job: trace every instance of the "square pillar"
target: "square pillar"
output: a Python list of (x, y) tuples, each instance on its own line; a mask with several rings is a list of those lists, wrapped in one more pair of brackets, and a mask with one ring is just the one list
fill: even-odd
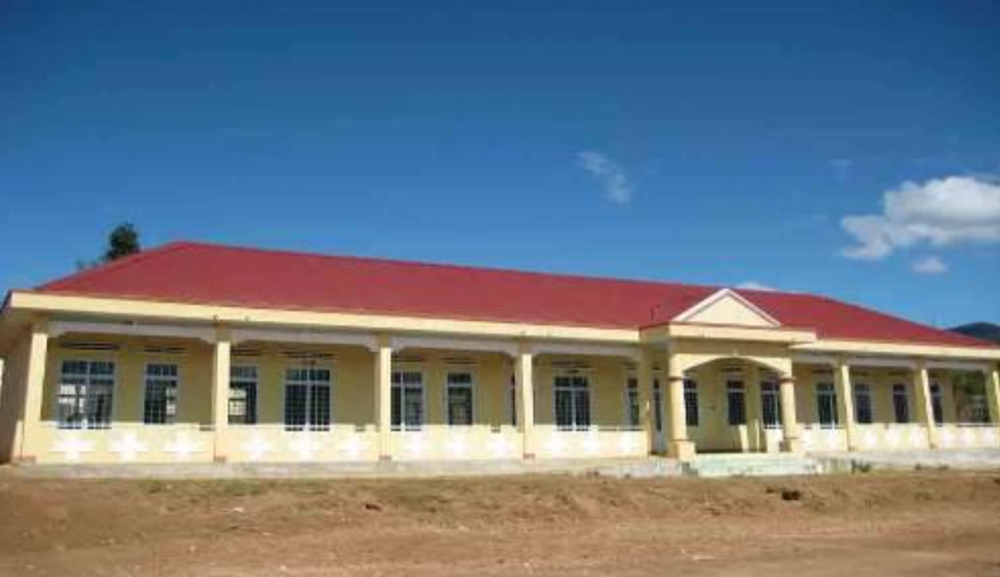
[(853, 385), (851, 380), (850, 367), (846, 361), (839, 359), (834, 369), (836, 394), (838, 398), (837, 408), (839, 420), (845, 431), (848, 450), (852, 451), (858, 449), (860, 438), (857, 428), (854, 404)]
[[(669, 373), (667, 386), (669, 402), (669, 432), (668, 455), (682, 461), (689, 461), (696, 455), (695, 444), (688, 439), (684, 394), (684, 378), (682, 374)], [(670, 371), (674, 371), (670, 362)]]
[(754, 367), (747, 369), (744, 381), (746, 420), (746, 445), (741, 448), (745, 452), (766, 452), (766, 433), (763, 421), (763, 412), (761, 396), (761, 386), (760, 371)]
[(535, 420), (533, 378), (533, 353), (528, 345), (521, 344), (515, 360), (515, 392), (517, 404), (520, 428), (522, 436), (522, 454), (524, 459), (535, 459), (534, 428)]
[(375, 383), (375, 419), (378, 435), (378, 450), (379, 460), (388, 461), (392, 459), (391, 448), (391, 392), (392, 348), (389, 338), (384, 336), (379, 338), (375, 354), (374, 365)]
[(47, 320), (39, 320), (32, 324), (29, 340), (28, 362), (24, 385), (24, 403), (21, 415), (20, 425), (17, 430), (14, 449), (17, 460), (23, 462), (32, 462), (44, 449), (38, 445), (40, 428), (42, 419), (42, 409), (49, 337)]
[(228, 428), (229, 396), (231, 369), (231, 354), (232, 344), (230, 332), (227, 328), (218, 328), (214, 347), (212, 377), (212, 405), (214, 460), (218, 462), (225, 462), (228, 444), (227, 437)]
[(794, 375), (786, 374), (780, 377), (779, 390), (779, 397), (783, 434), (781, 448), (782, 452), (798, 453), (802, 452), (797, 417)]
[(647, 454), (654, 453), (656, 429), (653, 408), (653, 360), (650, 351), (642, 350), (637, 377), (637, 387), (639, 410), (639, 424), (645, 434), (647, 445)]
[(925, 362), (920, 361), (915, 364), (913, 372), (914, 381), (913, 386), (915, 393), (917, 420), (924, 425), (928, 438), (929, 449), (936, 449), (940, 447), (937, 428), (934, 418), (929, 373)]

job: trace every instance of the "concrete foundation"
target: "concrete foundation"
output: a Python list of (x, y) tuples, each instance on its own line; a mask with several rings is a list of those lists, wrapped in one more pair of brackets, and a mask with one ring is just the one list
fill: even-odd
[(229, 463), (93, 465), (89, 464), (59, 465), (25, 465), (0, 467), (0, 477), (59, 478), (197, 479), (297, 479), (461, 477), (545, 474), (587, 475), (618, 478), (647, 478), (676, 476), (682, 472), (677, 460), (661, 458), (635, 459), (551, 460), (469, 461), (425, 461), (417, 462), (395, 461), (344, 463), (235, 464)]

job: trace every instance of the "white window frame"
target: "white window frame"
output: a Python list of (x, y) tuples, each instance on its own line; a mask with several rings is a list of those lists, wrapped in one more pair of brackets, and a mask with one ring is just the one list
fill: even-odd
[[(58, 361), (59, 370), (58, 377), (54, 393), (54, 400), (55, 418), (58, 428), (73, 430), (105, 430), (111, 428), (116, 416), (118, 400), (118, 364), (114, 357), (100, 356), (95, 357), (81, 356), (80, 357), (64, 358)], [(85, 382), (76, 386), (78, 390), (75, 396), (79, 399), (79, 389), (81, 385), (89, 389), (92, 384), (92, 374), (91, 365), (95, 363), (106, 363), (111, 365), (112, 371), (110, 376), (111, 386), (111, 406), (107, 423), (91, 422), (85, 419), (79, 423), (71, 423), (63, 420), (60, 410), (60, 403), (62, 396), (63, 379), (67, 376), (64, 370), (65, 363), (85, 363), (87, 367), (86, 375), (69, 375), (83, 378)], [(83, 398), (85, 403), (88, 395), (84, 393)], [(107, 379), (107, 376), (101, 378)]]
[[(334, 370), (330, 364), (310, 360), (302, 362), (284, 365), (283, 370), (282, 401), (282, 423), (284, 431), (291, 432), (322, 432), (329, 431), (335, 424), (335, 385), (336, 378)], [(305, 381), (290, 382), (288, 376), (288, 370), (328, 370), (329, 378), (325, 386), (329, 389), (328, 398), (329, 423), (325, 425), (318, 425), (310, 422), (310, 409), (314, 387), (323, 387), (322, 381), (314, 380), (310, 378)], [(304, 425), (294, 425), (288, 423), (287, 403), (288, 399), (288, 388), (290, 384), (306, 386), (305, 421)]]
[[(143, 425), (158, 426), (168, 426), (177, 424), (181, 411), (182, 390), (183, 373), (181, 364), (175, 360), (171, 359), (148, 361), (144, 364), (143, 375), (143, 390), (141, 412)], [(174, 399), (175, 411), (172, 416), (166, 413), (168, 407), (164, 406), (164, 421), (161, 423), (149, 422), (147, 419), (146, 408), (146, 403), (149, 391), (149, 381), (152, 376), (156, 380), (168, 380), (172, 378), (174, 382)], [(175, 366), (176, 373), (173, 377), (153, 376), (149, 374), (150, 366)]]
[[(780, 391), (780, 383), (775, 379), (764, 379), (760, 381), (761, 393), (761, 420), (765, 429), (774, 430), (778, 430), (782, 429), (782, 409)], [(765, 401), (769, 398), (773, 399), (773, 404), (775, 409), (774, 422), (768, 422), (766, 409), (767, 404)]]
[[(930, 385), (930, 392), (932, 411), (932, 420), (937, 426), (941, 426), (945, 424), (944, 387), (939, 383), (935, 382)], [(938, 417), (940, 412), (940, 420)]]
[(665, 419), (663, 388), (660, 380), (658, 377), (654, 377), (653, 382), (653, 400), (654, 406), (653, 415), (655, 432), (662, 433), (664, 429)]
[[(259, 365), (254, 363), (246, 363), (240, 362), (231, 364), (230, 370), (229, 393), (227, 397), (227, 421), (229, 425), (236, 426), (251, 426), (259, 423), (260, 393), (260, 378), (261, 370)], [(252, 423), (233, 423), (231, 420), (231, 407), (233, 387), (234, 383), (252, 384), (255, 390), (254, 394), (253, 419)], [(249, 368), (254, 370), (254, 376), (252, 380), (241, 377), (234, 377), (233, 373), (240, 368)]]
[[(478, 379), (475, 371), (471, 369), (447, 369), (445, 373), (443, 392), (443, 414), (446, 425), (454, 427), (466, 427), (475, 425), (477, 421), (478, 415), (477, 405), (478, 397), (477, 389)], [(453, 386), (456, 388), (466, 388), (470, 389), (470, 418), (471, 422), (467, 425), (455, 425), (450, 423), (450, 401), (449, 396)], [(469, 375), (470, 383), (458, 383), (454, 385), (450, 382), (451, 375), (464, 374)]]
[(988, 396), (985, 391), (981, 393), (969, 393), (966, 397), (967, 404), (964, 406), (968, 411), (968, 423), (980, 425), (986, 425), (991, 424), (988, 399)]
[(412, 373), (421, 375), (419, 386), (421, 394), (421, 423), (414, 425), (406, 422), (405, 401), (404, 388), (417, 388), (416, 384), (403, 382), (402, 375), (399, 383), (390, 382), (390, 420), (392, 412), (392, 392), (397, 389), (400, 391), (398, 397), (400, 405), (399, 409), (400, 421), (399, 425), (391, 425), (391, 430), (397, 432), (417, 432), (422, 430), (428, 421), (427, 386), (426, 371), (421, 368), (393, 368), (390, 373), (390, 381), (394, 380), (394, 374)]
[[(815, 383), (815, 392), (817, 416), (817, 422), (822, 429), (836, 429), (841, 427), (839, 412), (839, 404), (841, 401), (838, 397), (835, 385), (832, 382), (822, 381)], [(822, 412), (820, 409), (821, 405), (820, 400), (822, 396), (833, 399), (832, 406), (831, 422), (824, 422)]]
[[(687, 428), (699, 428), (701, 424), (701, 402), (698, 382), (695, 378), (683, 378), (682, 387), (685, 419)], [(690, 419), (689, 399), (693, 399), (693, 413), (696, 419)]]
[[(625, 389), (623, 393), (623, 406), (624, 410), (623, 421), (629, 430), (639, 430), (641, 427), (641, 405), (639, 391), (639, 378), (635, 375), (627, 375)], [(633, 397), (634, 399), (634, 416), (633, 413)]]
[(505, 392), (507, 411), (505, 422), (513, 427), (518, 427), (518, 397), (516, 376), (512, 373), (509, 378)]
[[(593, 388), (590, 376), (586, 374), (574, 373), (558, 373), (553, 375), (552, 386), (552, 421), (558, 431), (566, 432), (579, 431), (589, 431), (594, 425), (594, 401)], [(562, 386), (558, 385), (558, 380), (562, 378), (567, 378), (571, 379), (580, 378), (586, 382), (587, 398), (588, 424), (584, 426), (577, 423), (576, 395), (570, 395), (572, 406), (573, 425), (563, 426), (558, 424), (557, 394), (560, 389), (567, 388)], [(573, 391), (575, 387), (569, 387), (569, 390)]]
[[(872, 386), (867, 383), (857, 383), (852, 386), (852, 390), (854, 398), (855, 421), (859, 424), (874, 424), (876, 420), (874, 397)], [(867, 397), (867, 402), (869, 414), (867, 422), (863, 422), (861, 418), (861, 404), (858, 400), (862, 397)]]
[[(911, 408), (909, 388), (905, 383), (894, 383), (892, 386), (893, 412), (894, 422), (898, 424), (908, 424), (913, 422), (913, 417)], [(898, 401), (901, 397), (906, 415), (906, 421), (899, 421)]]
[[(747, 388), (745, 381), (741, 378), (726, 378), (726, 397), (727, 425), (731, 427), (739, 427), (748, 425)], [(733, 409), (732, 402), (732, 394), (738, 394), (741, 398), (741, 423), (733, 423), (731, 418)]]

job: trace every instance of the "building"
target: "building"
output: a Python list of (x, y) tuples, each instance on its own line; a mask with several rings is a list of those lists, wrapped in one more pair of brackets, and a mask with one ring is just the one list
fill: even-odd
[(803, 452), (1000, 447), (1000, 347), (819, 296), (314, 255), (177, 242), (28, 290), (10, 292), (0, 314), (0, 349), (6, 365), (0, 405), (0, 459), (23, 463), (374, 461), (593, 458), (640, 457), (659, 452), (687, 461), (698, 452)]

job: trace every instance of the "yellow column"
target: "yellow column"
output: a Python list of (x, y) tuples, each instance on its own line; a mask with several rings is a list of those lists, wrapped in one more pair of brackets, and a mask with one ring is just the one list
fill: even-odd
[(914, 378), (913, 386), (915, 393), (915, 401), (918, 422), (923, 424), (927, 432), (929, 448), (934, 449), (939, 448), (938, 433), (934, 418), (929, 374), (925, 361), (918, 361), (915, 366), (913, 374)]
[(838, 412), (839, 420), (845, 432), (848, 450), (856, 450), (860, 441), (855, 416), (853, 389), (850, 372), (850, 365), (843, 359), (838, 359), (837, 363), (834, 368), (836, 393), (838, 398)]
[(795, 384), (794, 376), (790, 374), (785, 374), (780, 377), (779, 390), (783, 436), (781, 447), (783, 452), (799, 453), (802, 449), (800, 441), (796, 407)]
[(766, 451), (766, 439), (763, 421), (759, 372), (755, 367), (747, 366), (747, 375), (744, 381), (746, 417), (746, 444), (741, 447), (743, 452), (758, 451)]
[(990, 421), (995, 428), (1000, 428), (1000, 371), (996, 365), (987, 370), (985, 377), (986, 392), (989, 411)]
[(42, 408), (48, 344), (49, 338), (47, 321), (41, 319), (33, 324), (30, 332), (29, 355), (25, 382), (24, 405), (19, 431), (19, 438), (15, 442), (15, 450), (19, 460), (23, 462), (34, 461), (39, 453), (45, 449), (38, 445), (42, 416)]
[(653, 410), (653, 371), (652, 352), (643, 349), (637, 375), (639, 411), (639, 425), (645, 433), (647, 445), (647, 453), (652, 454), (655, 446), (655, 426)]
[(534, 421), (535, 417), (534, 410), (533, 373), (533, 354), (528, 344), (521, 344), (515, 363), (516, 393), (520, 428), (522, 433), (523, 459), (535, 459), (534, 431)]
[(229, 394), (231, 370), (231, 350), (232, 346), (230, 330), (220, 327), (217, 331), (216, 340), (214, 347), (212, 381), (212, 407), (214, 436), (214, 460), (218, 462), (225, 462), (227, 458), (228, 442), (228, 430)]
[(684, 381), (683, 372), (674, 355), (668, 355), (667, 370), (667, 379), (669, 418), (668, 432), (669, 430), (668, 455), (682, 461), (692, 460), (696, 453), (695, 445), (688, 439), (684, 395)]
[(391, 460), (391, 386), (392, 350), (389, 338), (382, 336), (379, 340), (375, 354), (375, 382), (376, 398), (375, 407), (376, 413), (375, 417), (378, 431), (378, 443), (379, 459), (385, 461)]

